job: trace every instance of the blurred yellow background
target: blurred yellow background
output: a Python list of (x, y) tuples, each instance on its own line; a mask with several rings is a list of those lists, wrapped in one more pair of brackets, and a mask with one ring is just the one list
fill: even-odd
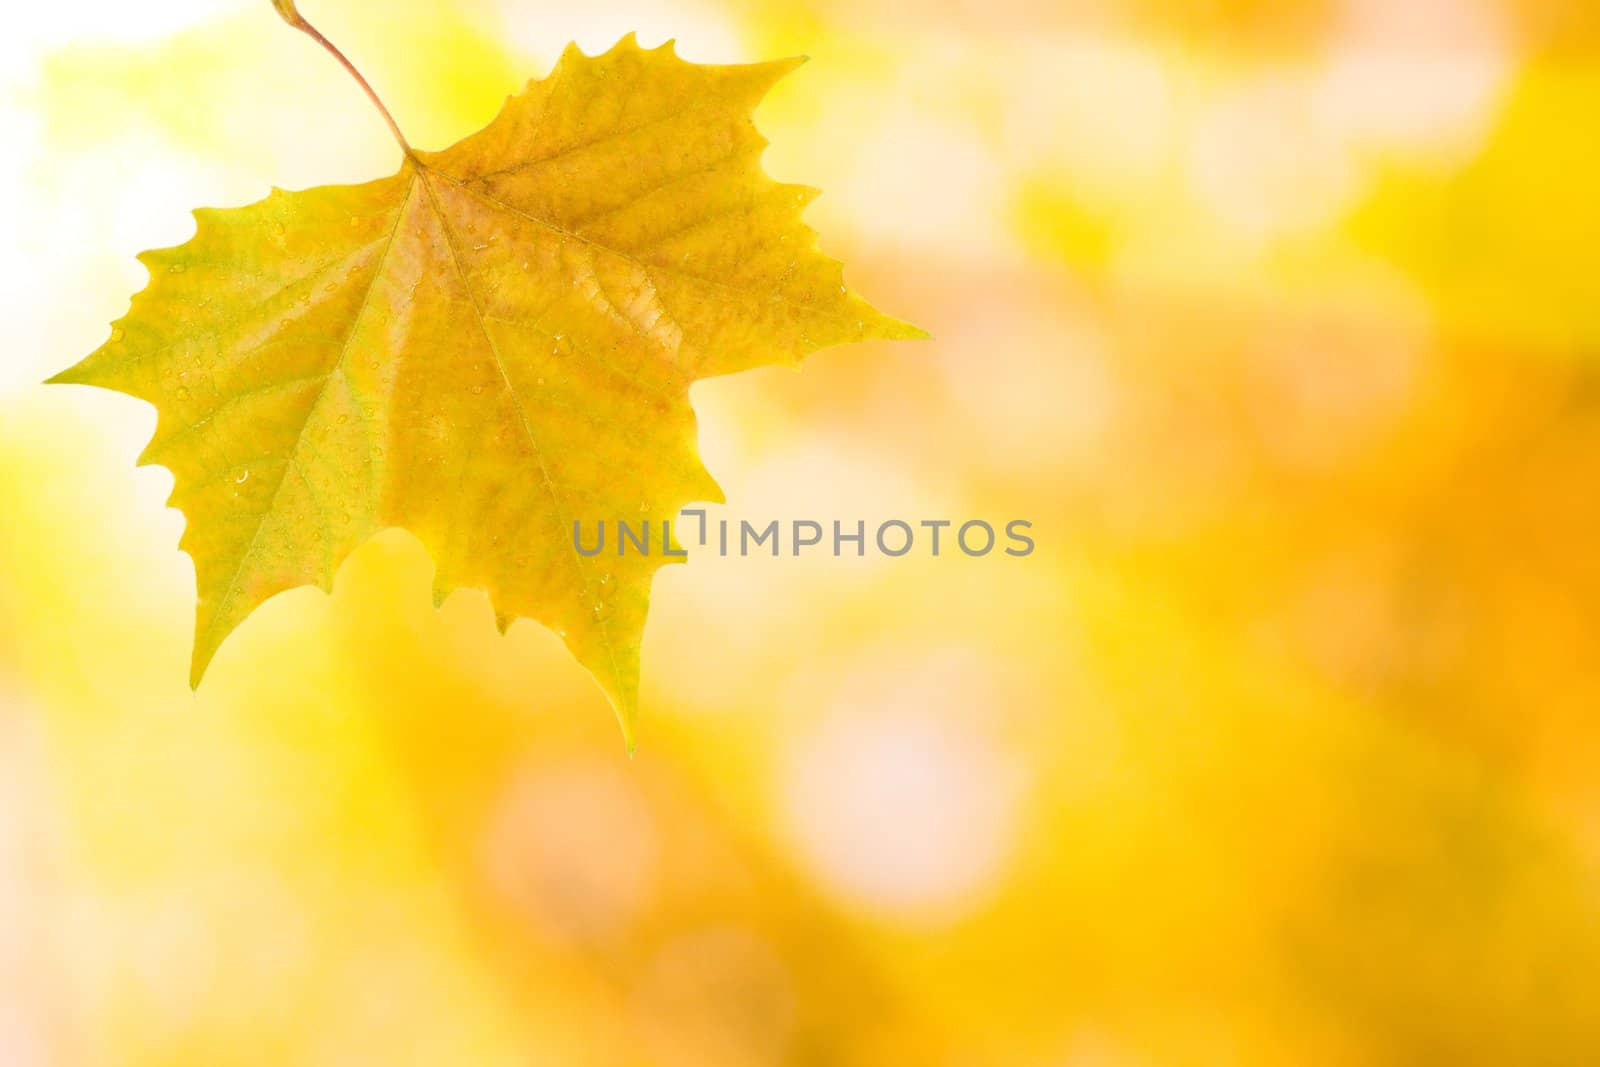
[(34, 384), (97, 346), (145, 279), (134, 253), (187, 240), (191, 207), (246, 204), (268, 190), (381, 177), (398, 163), (388, 132), (345, 73), (258, 0), (35, 0), (9, 5), (0, 37), (0, 305), (0, 1066), (385, 1065), (1092, 1067), (1239, 1064), (1588, 1064), (1600, 1062), (1600, 277), (1600, 16), (1587, 0), (624, 0), (302, 0), (301, 9), (364, 69), (416, 145), (437, 149), (478, 128), (570, 39), (595, 53), (632, 29), (704, 63), (812, 55), (760, 111), (771, 174), (827, 190), (807, 216), (863, 294), (934, 333), (931, 345), (855, 347), (696, 388), (704, 454), (732, 502), (713, 518), (1031, 518), (1040, 549), (1030, 558), (696, 559), (660, 575), (645, 647), (640, 754), (630, 762), (605, 699), (552, 635), (525, 621), (501, 639), (479, 594), (430, 607), (430, 561), (409, 534), (385, 533), (345, 565), (332, 598), (304, 589), (271, 601), (224, 648), (198, 696), (186, 687), (194, 583), (164, 470), (133, 467), (155, 415), (124, 396)]

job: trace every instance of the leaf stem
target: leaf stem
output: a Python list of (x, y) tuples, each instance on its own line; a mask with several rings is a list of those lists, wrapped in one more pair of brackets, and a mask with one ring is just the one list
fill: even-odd
[(367, 80), (341, 50), (331, 42), (299, 13), (295, 5), (295, 0), (271, 0), (275, 9), (285, 22), (309, 36), (333, 56), (357, 82), (381, 114), (406, 156), (411, 159), (415, 158), (413, 150), (390, 112)]

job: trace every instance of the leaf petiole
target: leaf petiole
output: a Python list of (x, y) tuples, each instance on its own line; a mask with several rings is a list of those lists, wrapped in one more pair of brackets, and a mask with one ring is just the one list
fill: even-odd
[(298, 12), (294, 0), (271, 0), (275, 10), (289, 25), (309, 36), (331, 54), (355, 79), (381, 114), (408, 159), (414, 159), (414, 153), (394, 118), (368, 81), (338, 47), (324, 36)]

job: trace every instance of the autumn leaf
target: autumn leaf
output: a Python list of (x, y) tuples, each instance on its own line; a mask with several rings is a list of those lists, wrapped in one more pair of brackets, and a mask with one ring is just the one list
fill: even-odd
[(197, 235), (184, 246), (141, 254), (152, 279), (100, 349), (52, 381), (113, 388), (156, 405), (159, 425), (140, 462), (170, 468), (199, 587), (191, 684), (198, 684), (222, 641), (271, 595), (309, 583), (328, 590), (339, 563), (365, 539), (396, 525), (415, 533), (436, 561), (436, 600), (463, 586), (486, 590), (501, 624), (526, 616), (553, 628), (609, 696), (632, 745), (641, 645), (652, 575), (672, 558), (661, 552), (585, 556), (574, 547), (573, 524), (669, 519), (688, 503), (723, 499), (699, 457), (688, 387), (696, 380), (767, 364), (797, 362), (810, 351), (848, 341), (924, 336), (919, 330), (881, 314), (844, 286), (840, 265), (820, 254), (800, 215), (816, 190), (771, 181), (759, 166), (765, 143), (749, 117), (759, 101), (798, 61), (729, 66), (692, 65), (665, 47), (642, 51), (631, 36), (598, 58), (569, 47), (552, 73), (509, 100), (490, 126), (441, 152), (414, 151), (358, 71), (285, 0), (273, 0), (284, 19), (322, 44), (359, 80), (406, 153), (398, 174), (369, 184), (280, 192), (246, 208), (196, 211)]

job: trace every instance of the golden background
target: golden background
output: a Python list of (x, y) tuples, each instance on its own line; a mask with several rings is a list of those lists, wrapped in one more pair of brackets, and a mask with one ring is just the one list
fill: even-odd
[(931, 345), (866, 345), (695, 387), (704, 454), (731, 501), (713, 519), (1032, 519), (1039, 550), (1030, 558), (696, 559), (659, 576), (645, 648), (640, 755), (630, 762), (605, 699), (552, 635), (525, 621), (501, 639), (478, 593), (430, 607), (431, 562), (408, 534), (386, 533), (345, 565), (332, 598), (304, 589), (273, 600), (229, 641), (197, 696), (186, 685), (194, 586), (164, 470), (133, 468), (155, 415), (123, 396), (34, 384), (96, 347), (145, 277), (133, 254), (188, 239), (191, 207), (244, 204), (280, 187), (363, 181), (395, 169), (389, 133), (344, 72), (259, 0), (13, 3), (0, 42), (0, 774), (0, 1066), (381, 1065), (1096, 1067), (1238, 1064), (1591, 1064), (1600, 1059), (1600, 316), (1600, 14), (1578, 0), (1016, 0), (547, 3), (542, 0), (305, 0), (301, 10), (362, 66), (416, 145), (437, 149), (478, 128), (570, 39), (595, 53), (631, 30), (704, 63), (812, 55), (759, 112), (773, 175), (825, 188), (808, 217), (864, 295), (935, 334)]

